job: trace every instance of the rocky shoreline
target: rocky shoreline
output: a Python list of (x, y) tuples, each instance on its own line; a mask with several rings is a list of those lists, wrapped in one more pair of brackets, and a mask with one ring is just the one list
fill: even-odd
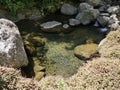
[[(76, 57), (86, 62), (85, 67), (89, 69), (88, 67), (92, 67), (93, 71), (95, 68), (97, 74), (97, 68), (100, 72), (100, 75), (107, 72), (112, 72), (111, 69), (106, 68), (107, 66), (103, 68), (104, 67), (99, 67), (98, 68), (99, 64), (103, 65), (103, 64), (108, 62), (108, 65), (111, 65), (111, 61), (112, 62), (117, 65), (119, 63), (120, 57), (120, 7), (116, 0), (114, 1), (115, 5), (111, 0), (111, 3), (107, 3), (102, 0), (86, 0), (86, 2), (84, 2), (80, 3), (78, 7), (68, 4), (63, 4), (60, 10), (61, 14), (68, 16), (73, 16), (72, 18), (68, 18), (66, 22), (62, 22), (54, 20), (49, 21), (42, 23), (37, 23), (37, 27), (41, 31), (39, 32), (56, 34), (61, 37), (64, 37), (66, 33), (70, 33), (71, 31), (65, 31), (67, 30), (71, 27), (73, 28), (82, 25), (86, 27), (88, 25), (92, 25), (95, 27), (99, 28), (99, 32), (107, 34), (103, 39), (102, 41), (98, 43), (94, 42), (94, 40), (89, 38), (84, 40), (85, 42), (79, 45), (75, 46), (73, 52)], [(6, 15), (7, 12), (1, 11), (0, 12), (0, 18), (5, 18), (5, 19), (0, 19), (0, 28), (1, 42), (0, 40), (1, 49), (0, 47), (1, 61), (2, 62), (0, 65), (5, 66), (16, 68), (20, 68), (25, 66), (30, 65), (31, 69), (27, 72), (31, 73), (30, 77), (34, 76), (34, 79), (40, 81), (41, 79), (40, 83), (44, 90), (45, 87), (42, 86), (47, 79), (51, 82), (49, 79), (55, 79), (56, 82), (58, 77), (54, 77), (54, 76), (50, 78), (48, 77), (44, 79), (45, 74), (45, 70), (46, 68), (42, 66), (41, 65), (42, 60), (45, 59), (42, 51), (45, 51), (45, 48), (46, 40), (38, 34), (36, 35), (33, 33), (26, 34), (26, 33), (21, 37), (17, 26), (12, 22), (6, 19), (10, 19)], [(76, 79), (76, 77), (79, 77), (79, 73), (84, 73), (84, 74), (89, 76), (89, 73), (85, 74), (84, 71), (86, 71), (83, 64), (83, 68), (80, 69), (77, 74), (73, 75), (73, 77), (70, 77), (70, 80), (64, 80), (63, 76), (62, 79), (60, 76), (60, 80), (63, 80), (64, 85), (67, 87), (67, 90), (73, 90), (78, 86), (76, 85), (74, 89), (71, 85), (75, 86), (74, 85), (73, 79)], [(17, 14), (19, 15), (15, 21), (15, 22), (19, 22), (21, 20), (26, 19), (26, 18), (34, 21), (38, 21), (41, 17), (39, 12), (38, 14), (38, 18), (36, 14), (33, 18), (31, 13), (27, 18), (26, 15)], [(78, 83), (81, 85), (81, 90), (85, 88), (81, 83), (86, 83), (87, 81), (84, 77), (80, 76), (81, 80), (85, 80), (85, 82)], [(58, 88), (59, 88), (59, 84), (57, 87), (54, 87), (50, 90), (58, 90), (54, 88)], [(24, 74), (28, 70), (24, 68), (23, 73)], [(26, 55), (27, 51), (28, 58), (30, 55), (29, 61)], [(89, 70), (91, 74), (92, 75), (93, 75), (92, 70)], [(90, 89), (89, 83), (84, 85), (88, 86)], [(98, 66), (93, 66), (95, 62)], [(2, 75), (3, 71), (0, 71), (0, 75)], [(35, 81), (34, 83), (37, 85), (39, 83)], [(101, 61), (96, 61), (92, 59), (100, 60)], [(88, 62), (87, 61), (87, 60), (93, 60)], [(39, 90), (40, 90), (39, 84), (38, 86)], [(117, 86), (118, 89), (120, 86), (118, 85)], [(104, 87), (100, 86), (102, 87), (100, 88), (106, 88)], [(25, 47), (26, 52), (24, 50)], [(1, 66), (0, 69), (2, 69), (3, 70)], [(27, 83), (30, 83), (30, 79), (29, 82)], [(23, 37), (23, 42), (22, 40)], [(23, 45), (24, 42), (24, 47)], [(2, 45), (5, 44), (7, 45)], [(55, 45), (58, 47), (56, 44)], [(57, 53), (57, 48), (56, 51)], [(59, 49), (62, 50), (64, 49)], [(94, 87), (97, 88), (99, 87)]]

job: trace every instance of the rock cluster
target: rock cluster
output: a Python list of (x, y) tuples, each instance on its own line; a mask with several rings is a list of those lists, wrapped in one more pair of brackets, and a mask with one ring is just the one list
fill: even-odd
[(31, 73), (27, 71), (29, 70), (27, 69), (28, 70), (24, 72), (28, 72), (29, 75), (30, 73), (30, 76), (34, 76), (34, 79), (39, 81), (43, 76), (44, 78), (45, 72), (45, 67), (44, 67), (40, 65), (42, 63), (40, 63), (42, 59), (41, 60), (42, 54), (41, 52), (43, 51), (45, 43), (45, 40), (39, 36), (35, 34), (31, 33), (27, 34), (22, 36), (25, 38), (23, 38), (24, 42), (25, 48), (30, 58), (29, 59), (29, 63), (28, 68), (31, 68), (30, 71), (31, 69)]

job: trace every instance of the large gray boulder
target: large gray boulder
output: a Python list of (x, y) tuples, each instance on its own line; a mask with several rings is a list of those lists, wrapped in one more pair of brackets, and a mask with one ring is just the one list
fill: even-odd
[(63, 4), (61, 8), (61, 13), (67, 15), (72, 15), (77, 14), (77, 8), (69, 4)]
[(13, 67), (18, 68), (24, 66), (26, 66), (28, 63), (27, 55), (26, 55), (23, 44), (20, 34), (16, 25), (12, 22), (6, 19), (0, 19), (0, 65), (5, 66)]

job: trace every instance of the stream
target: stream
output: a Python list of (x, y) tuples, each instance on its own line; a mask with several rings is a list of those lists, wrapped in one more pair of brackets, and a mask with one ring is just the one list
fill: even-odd
[[(84, 60), (81, 60), (74, 55), (73, 51), (75, 47), (82, 44), (86, 44), (86, 41), (89, 40), (89, 39), (94, 41), (94, 43), (99, 44), (100, 41), (104, 38), (104, 34), (99, 32), (99, 29), (95, 27), (92, 25), (82, 26), (70, 27), (65, 31), (69, 30), (68, 31), (70, 30), (70, 32), (64, 33), (63, 32), (59, 33), (46, 33), (42, 31), (41, 31), (39, 26), (41, 23), (53, 20), (55, 20), (59, 21), (63, 23), (67, 23), (69, 17), (68, 16), (60, 15), (53, 15), (55, 14), (47, 16), (41, 20), (37, 21), (23, 20), (17, 23), (17, 25), (23, 38), (28, 34), (33, 33), (38, 36), (44, 38), (45, 42), (45, 44), (44, 49), (40, 50), (36, 50), (38, 51), (36, 52), (41, 54), (41, 57), (37, 54), (33, 57), (43, 58), (40, 61), (40, 65), (46, 68), (45, 73), (47, 75), (61, 75), (64, 77), (68, 77), (76, 73), (78, 68), (84, 63)], [(38, 47), (33, 46), (36, 48)], [(60, 18), (57, 18), (58, 17)], [(59, 30), (59, 27), (58, 28)]]

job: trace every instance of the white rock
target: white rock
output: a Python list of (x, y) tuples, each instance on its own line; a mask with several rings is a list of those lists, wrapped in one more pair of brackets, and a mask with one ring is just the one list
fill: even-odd
[(62, 23), (57, 21), (48, 21), (50, 22), (43, 23), (40, 25), (42, 28), (47, 29), (53, 28), (57, 26), (62, 25)]
[(69, 25), (67, 24), (63, 24), (63, 28), (65, 29), (69, 28)]
[(108, 28), (106, 27), (104, 28), (100, 28), (100, 32), (103, 32), (101, 33), (108, 31)]
[(12, 22), (6, 19), (0, 19), (0, 65), (5, 66), (15, 67), (18, 68), (24, 66), (26, 66), (28, 63), (27, 55), (26, 55), (23, 44), (22, 39), (18, 30), (17, 26)]

